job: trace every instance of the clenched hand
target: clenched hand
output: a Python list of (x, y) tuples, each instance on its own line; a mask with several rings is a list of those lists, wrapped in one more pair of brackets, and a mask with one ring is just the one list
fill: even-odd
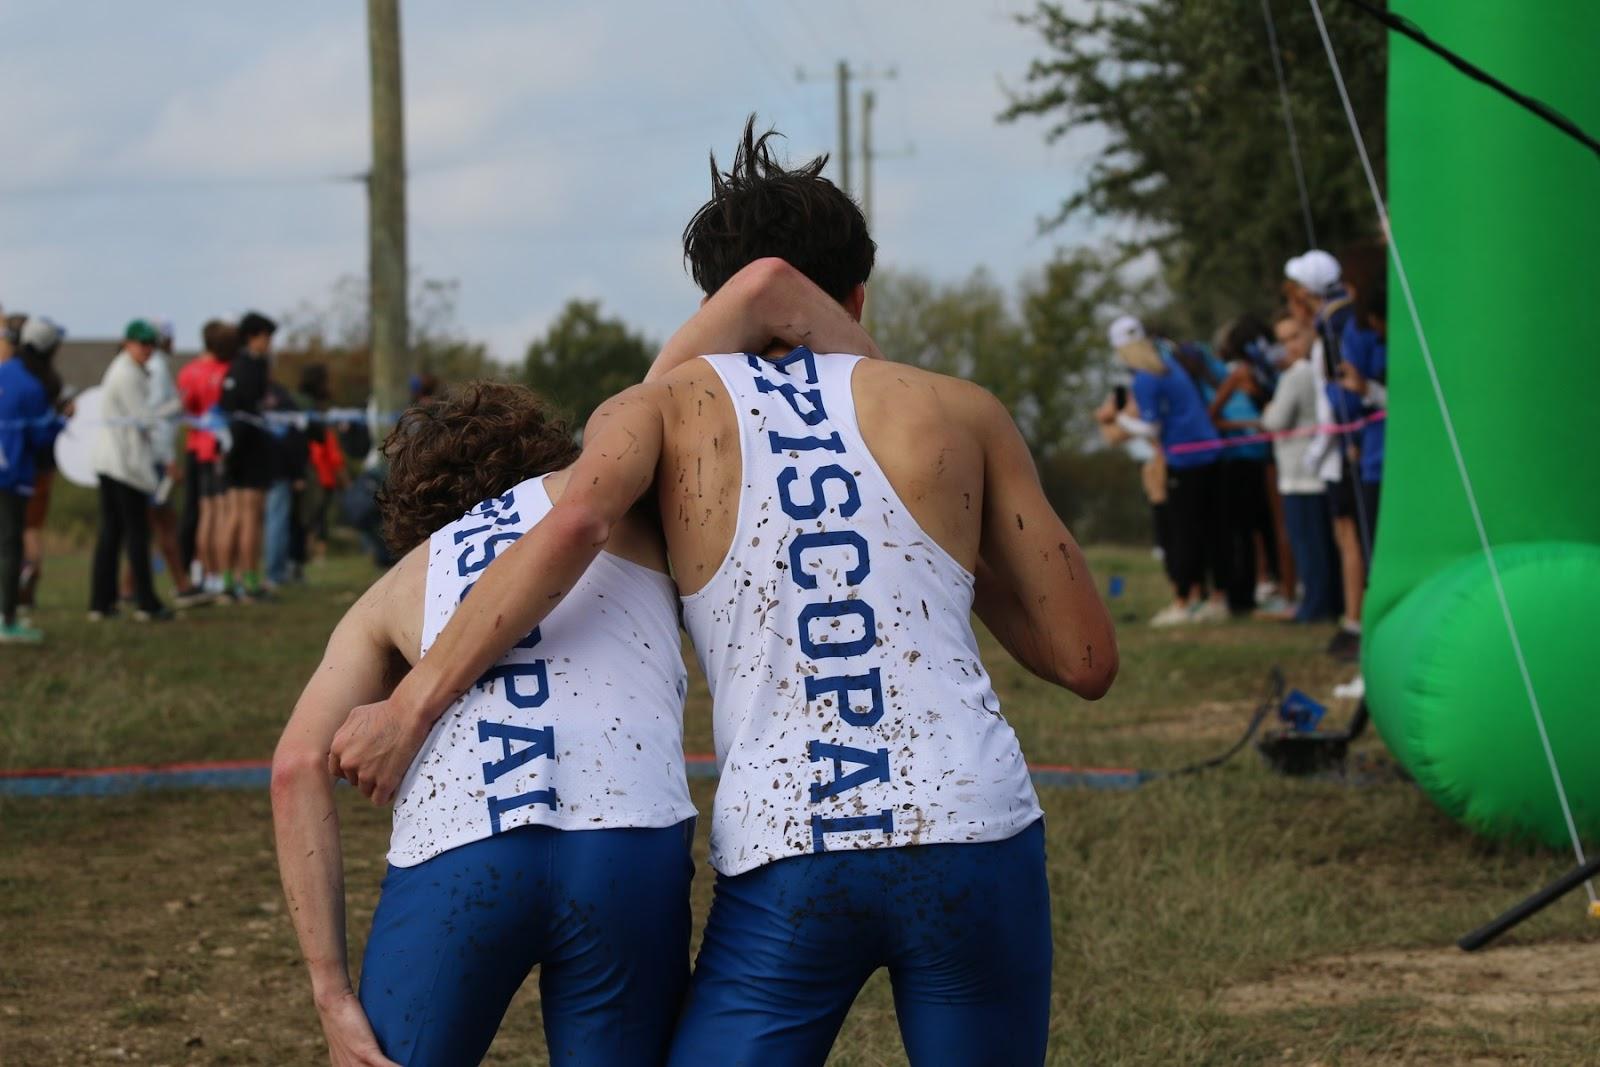
[(333, 739), (329, 756), (329, 771), (335, 777), (345, 779), (376, 804), (391, 803), (406, 772), (425, 741), (429, 731), (416, 727), (414, 718), (395, 706), (392, 699), (355, 708)]
[(383, 1055), (372, 1029), (359, 1001), (353, 992), (346, 992), (332, 999), (326, 1005), (319, 1003), (318, 1007), (324, 1032), (328, 1041), (330, 1064), (334, 1067), (401, 1067), (396, 1062)]

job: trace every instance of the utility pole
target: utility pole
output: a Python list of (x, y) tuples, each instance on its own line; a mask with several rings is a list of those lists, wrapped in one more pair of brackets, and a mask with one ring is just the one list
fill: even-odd
[(875, 106), (875, 92), (868, 88), (862, 94), (862, 127), (861, 132), (862, 194), (860, 202), (864, 216), (870, 230), (872, 218), (872, 162), (873, 158), (872, 135), (872, 119)]
[(840, 186), (847, 196), (851, 193), (850, 168), (849, 93), (850, 69), (847, 60), (839, 60), (837, 67), (837, 96), (840, 167), (839, 168)]
[[(398, 0), (367, 0), (372, 122), (372, 162), (367, 178), (369, 215), (369, 299), (372, 394), (379, 411), (387, 415), (407, 407), (410, 367), (407, 314), (406, 180), (402, 82), (402, 58)], [(375, 428), (375, 445), (383, 433)]]

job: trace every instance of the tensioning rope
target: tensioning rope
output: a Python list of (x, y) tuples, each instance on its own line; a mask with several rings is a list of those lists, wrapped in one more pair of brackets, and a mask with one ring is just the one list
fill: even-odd
[[(1580, 867), (1587, 861), (1559, 768), (1486, 527), (1442, 386), (1392, 227), (1387, 206), (1379, 186), (1369, 156), (1324, 19), (1319, 0), (1308, 0), (1323, 44), (1391, 256), (1437, 404), (1510, 639), (1513, 653), (1523, 682), (1574, 851)], [(1584, 882), (1591, 906), (1598, 900), (1592, 881)]]
[[(1261, 0), (1261, 4), (1290, 152), (1307, 238), (1307, 249), (1318, 248), (1312, 208), (1282, 61), (1281, 50), (1271, 9), (1271, 0)], [(1350, 480), (1361, 551), (1364, 557), (1370, 559), (1375, 536), (1359, 484), (1359, 473), (1341, 435), (1334, 438), (1333, 447), (1339, 450), (1341, 476)], [(1328, 383), (1334, 386), (1337, 409), (1334, 414), (1339, 424), (1352, 425), (1359, 421), (1351, 417), (1346, 390), (1336, 381)], [(1334, 360), (1340, 358), (1330, 321), (1328, 335), (1323, 344), (1331, 347)]]
[(1586, 132), (1572, 120), (1546, 103), (1522, 93), (1433, 40), (1413, 22), (1362, 0), (1349, 0), (1358, 9), (1440, 57), (1466, 75), (1500, 93), (1600, 156), (1600, 142)]
[(1308, 241), (1307, 248), (1318, 248), (1308, 189), (1298, 143), (1275, 24), (1272, 14), (1269, 0), (1261, 0), (1261, 3), (1280, 100)]

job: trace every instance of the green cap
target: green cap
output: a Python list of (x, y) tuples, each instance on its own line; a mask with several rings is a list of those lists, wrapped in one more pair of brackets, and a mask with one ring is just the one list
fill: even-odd
[(145, 343), (153, 345), (158, 344), (160, 339), (158, 331), (151, 323), (141, 318), (133, 320), (127, 325), (124, 335), (125, 340)]

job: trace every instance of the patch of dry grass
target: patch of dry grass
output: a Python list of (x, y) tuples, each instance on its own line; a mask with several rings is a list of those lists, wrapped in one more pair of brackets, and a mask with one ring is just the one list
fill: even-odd
[[(1600, 932), (1573, 903), (1558, 906), (1516, 932), (1517, 952), (1454, 956), (1453, 938), (1561, 871), (1565, 857), (1473, 840), (1398, 780), (1363, 788), (1273, 778), (1247, 753), (1210, 775), (1154, 783), (1129, 794), (1045, 790), (1055, 941), (1052, 1064), (1290, 1064), (1593, 1063), (1593, 1007), (1574, 975), (1597, 972)], [(279, 1065), (321, 1062), (320, 1036), (277, 887), (265, 793), (192, 793), (102, 799), (0, 802), (0, 1064), (110, 1063)], [(341, 559), (276, 605), (205, 611), (165, 628), (81, 623), (82, 560), (56, 560), (42, 620), (52, 637), (45, 650), (0, 650), (0, 765), (11, 767), (265, 757), (334, 620), (371, 574), (358, 561)], [(1086, 705), (1025, 675), (983, 639), (1006, 711), (1034, 762), (1171, 767), (1217, 751), (1242, 727), (1268, 666), (1282, 663), (1294, 684), (1321, 697), (1346, 674), (1319, 654), (1328, 632), (1252, 622), (1162, 632), (1131, 622), (1122, 627), (1123, 675), (1106, 701)], [(346, 793), (343, 799), (355, 959), (382, 875), (387, 817)], [(887, 985), (880, 974), (857, 1001), (830, 1063), (852, 1067), (904, 1062)], [(1124, 574), (1129, 590), (1115, 610), (1143, 618), (1161, 601), (1160, 578), (1143, 552), (1095, 551), (1097, 575)], [(544, 1064), (533, 982), (513, 1009), (488, 1063)], [(710, 751), (705, 687), (695, 684), (686, 728), (691, 751)], [(709, 907), (711, 873), (702, 865), (693, 888), (697, 923)], [(708, 811), (710, 784), (695, 782), (694, 799)]]

